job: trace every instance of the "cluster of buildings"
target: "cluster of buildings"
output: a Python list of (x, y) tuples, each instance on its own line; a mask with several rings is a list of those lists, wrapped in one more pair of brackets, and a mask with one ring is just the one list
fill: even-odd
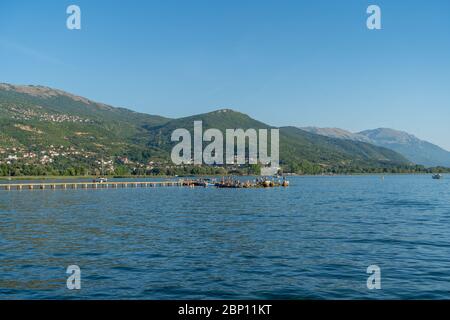
[(13, 105), (9, 105), (5, 108), (12, 113), (11, 117), (15, 120), (30, 120), (34, 119), (40, 121), (61, 123), (65, 122), (78, 123), (92, 123), (93, 121), (89, 119), (80, 117), (75, 115), (59, 114), (52, 114), (45, 112), (38, 112), (35, 110), (28, 108), (21, 107), (17, 107)]
[(119, 156), (118, 158), (117, 156), (117, 162), (124, 165), (131, 167), (143, 169), (147, 170), (151, 170), (155, 168), (156, 167), (162, 167), (167, 164), (163, 162), (151, 161), (151, 160), (145, 163), (136, 162), (132, 161), (127, 157), (123, 157)]
[(61, 157), (71, 157), (75, 156), (87, 158), (91, 157), (95, 154), (88, 152), (83, 151), (79, 151), (72, 147), (56, 146), (50, 145), (47, 150), (35, 151), (31, 151), (21, 147), (0, 147), (0, 164), (12, 164), (16, 162), (21, 162), (27, 164), (50, 164), (54, 162), (56, 158)]

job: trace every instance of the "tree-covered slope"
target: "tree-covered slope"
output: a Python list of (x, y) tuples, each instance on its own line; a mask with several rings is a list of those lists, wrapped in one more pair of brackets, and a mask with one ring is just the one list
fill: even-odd
[[(283, 164), (307, 162), (324, 166), (347, 166), (351, 165), (366, 166), (376, 166), (383, 167), (409, 164), (409, 161), (399, 154), (389, 149), (362, 142), (331, 138), (307, 132), (296, 127), (282, 127), (280, 131), (280, 157)], [(220, 129), (224, 134), (226, 129), (234, 129), (238, 128), (247, 129), (251, 128), (258, 129), (267, 129), (272, 127), (251, 118), (247, 115), (228, 109), (224, 109), (208, 113), (179, 119), (174, 119), (161, 126), (150, 128), (151, 145), (159, 147), (168, 151), (175, 145), (170, 140), (171, 133), (178, 128), (188, 129), (192, 135), (194, 121), (202, 121), (204, 130), (211, 128)]]
[[(99, 159), (104, 158), (112, 161), (111, 168), (120, 161), (143, 168), (153, 160), (157, 159), (170, 164), (170, 152), (175, 143), (171, 141), (171, 134), (175, 129), (184, 128), (193, 131), (194, 120), (202, 120), (204, 129), (215, 128), (222, 130), (243, 128), (267, 129), (272, 127), (244, 114), (228, 109), (177, 119), (172, 119), (139, 113), (123, 108), (117, 108), (89, 100), (63, 91), (40, 86), (18, 86), (0, 83), (0, 164), (14, 165), (20, 162), (32, 165), (45, 165), (64, 169), (71, 166), (93, 168), (98, 167)], [(280, 128), (280, 159), (283, 166), (292, 171), (319, 171), (323, 169), (344, 167), (353, 168), (402, 166), (408, 165), (408, 161), (397, 153), (387, 149), (362, 142), (330, 138), (292, 127)]]
[(122, 108), (116, 108), (58, 90), (40, 86), (16, 86), (5, 84), (0, 84), (0, 146), (7, 146), (38, 151), (47, 149), (51, 146), (61, 146), (75, 149), (79, 152), (113, 155), (124, 153), (136, 152), (146, 146), (141, 137), (145, 136), (147, 126), (159, 125), (168, 121), (166, 118), (139, 113)]

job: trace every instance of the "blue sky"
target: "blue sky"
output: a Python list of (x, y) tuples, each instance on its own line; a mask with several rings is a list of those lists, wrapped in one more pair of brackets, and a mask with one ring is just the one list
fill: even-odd
[[(66, 0), (44, 1), (1, 0), (0, 5), (0, 82), (19, 84), (40, 84), (58, 88), (102, 102), (148, 113), (176, 117), (211, 111), (220, 108), (231, 108), (273, 125), (318, 126), (339, 127), (353, 131), (382, 127), (390, 127), (406, 131), (450, 149), (450, 0), (427, 0), (366, 1), (362, 0), (275, 1), (229, 0), (91, 1)], [(66, 7), (71, 4), (80, 5), (82, 13), (82, 29), (74, 32), (66, 28)], [(371, 4), (380, 5), (382, 12), (382, 30), (371, 31), (366, 28), (366, 7)]]

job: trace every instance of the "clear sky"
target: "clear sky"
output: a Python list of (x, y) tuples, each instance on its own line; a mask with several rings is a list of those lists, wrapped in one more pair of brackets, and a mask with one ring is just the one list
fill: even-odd
[[(220, 108), (230, 108), (246, 113), (259, 120), (278, 126), (282, 125), (339, 127), (353, 131), (383, 127), (390, 127), (406, 131), (450, 149), (450, 0), (370, 0), (265, 1), (261, 0), (141, 0), (116, 1), (96, 0), (45, 1), (0, 0), (0, 82), (19, 84), (38, 84), (58, 88), (102, 102), (143, 112), (171, 117), (178, 117), (211, 111)], [(382, 30), (371, 31), (366, 28), (366, 8), (371, 4), (380, 5), (382, 12)], [(82, 30), (66, 29), (66, 7), (72, 3), (80, 6), (82, 13)]]

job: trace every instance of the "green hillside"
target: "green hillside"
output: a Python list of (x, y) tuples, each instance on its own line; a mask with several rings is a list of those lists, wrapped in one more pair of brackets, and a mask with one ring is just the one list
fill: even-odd
[[(170, 152), (174, 144), (170, 140), (171, 133), (178, 128), (193, 130), (194, 120), (202, 120), (204, 128), (228, 129), (270, 128), (270, 126), (241, 113), (227, 109), (179, 119), (170, 119), (159, 116), (144, 114), (121, 108), (116, 108), (58, 90), (40, 86), (16, 86), (0, 83), (0, 175), (47, 174), (98, 174), (102, 158), (106, 163), (106, 170), (113, 173), (171, 173), (175, 172), (170, 161)], [(285, 170), (302, 173), (339, 172), (367, 172), (381, 170), (413, 169), (405, 158), (393, 151), (366, 143), (329, 138), (291, 127), (280, 128), (280, 150), (281, 164)]]
[(258, 129), (265, 129), (270, 128), (270, 126), (251, 118), (245, 114), (228, 109), (222, 109), (213, 112), (171, 120), (164, 124), (158, 126), (148, 127), (149, 133), (149, 145), (158, 147), (170, 152), (175, 143), (170, 142), (170, 138), (173, 131), (179, 128), (184, 128), (189, 130), (193, 136), (194, 121), (202, 121), (203, 129), (215, 128), (221, 130), (225, 137), (225, 130), (238, 128), (245, 129), (251, 128)]
[[(289, 171), (299, 172), (318, 173), (328, 169), (337, 172), (345, 169), (357, 172), (372, 168), (380, 169), (406, 166), (410, 165), (409, 161), (399, 154), (391, 150), (366, 143), (330, 138), (320, 135), (310, 133), (294, 127), (281, 127), (280, 132), (280, 162)], [(179, 119), (174, 119), (160, 126), (150, 128), (150, 145), (170, 151), (174, 144), (170, 142), (170, 135), (177, 128), (187, 128), (193, 135), (193, 122), (201, 120), (203, 124), (203, 129), (216, 128), (223, 132), (227, 129), (243, 128), (266, 129), (272, 126), (251, 118), (247, 115), (228, 109), (224, 109), (208, 113)]]
[[(39, 86), (16, 86), (0, 84), (0, 122), (1, 134), (0, 147), (14, 147), (23, 150), (38, 152), (49, 150), (51, 146), (66, 150), (71, 148), (94, 159), (101, 155), (109, 156), (145, 153), (146, 154), (159, 155), (162, 151), (146, 146), (142, 138), (146, 132), (145, 127), (159, 125), (170, 120), (162, 117), (138, 113), (122, 108), (116, 108), (95, 102), (57, 90)], [(77, 162), (81, 159), (71, 159)]]

